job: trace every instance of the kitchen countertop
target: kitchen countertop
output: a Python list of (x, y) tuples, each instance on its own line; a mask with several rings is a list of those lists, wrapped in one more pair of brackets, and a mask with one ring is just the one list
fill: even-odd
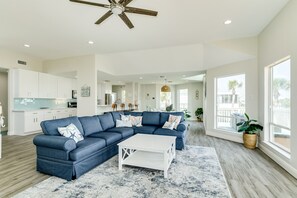
[(11, 112), (25, 112), (40, 111), (48, 111), (51, 110), (49, 111), (54, 110), (64, 110), (68, 109), (66, 110), (71, 109), (69, 110), (74, 109), (76, 110), (78, 108), (50, 108), (48, 109), (35, 109), (21, 110), (14, 110)]

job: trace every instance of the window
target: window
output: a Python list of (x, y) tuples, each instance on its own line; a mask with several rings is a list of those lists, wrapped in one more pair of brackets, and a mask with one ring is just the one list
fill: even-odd
[(189, 109), (188, 108), (188, 89), (182, 89), (180, 90), (179, 91), (179, 108), (181, 111)]
[(167, 107), (172, 104), (171, 96), (171, 92), (161, 92), (160, 95), (160, 106), (161, 110), (166, 110), (166, 106)]
[(124, 90), (122, 90), (122, 103), (125, 103), (126, 101), (126, 91)]
[(291, 76), (290, 71), (291, 64), (290, 59), (286, 59), (286, 60), (274, 65), (269, 67), (269, 78), (268, 76), (269, 81), (268, 86), (269, 84), (268, 94), (269, 92), (268, 100), (269, 98), (268, 104), (269, 104), (268, 108), (269, 116), (269, 141), (283, 150), (290, 152), (291, 121), (290, 88), (291, 88), (290, 83), (291, 83), (290, 76)]
[(216, 79), (216, 111), (215, 116), (216, 124), (215, 128), (230, 131), (236, 131), (237, 129), (236, 123), (237, 123), (242, 119), (245, 112), (245, 74), (237, 75), (226, 77), (221, 77)]

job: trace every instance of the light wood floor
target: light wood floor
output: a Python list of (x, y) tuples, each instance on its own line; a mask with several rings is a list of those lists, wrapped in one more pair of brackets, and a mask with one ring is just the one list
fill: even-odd
[(48, 178), (49, 176), (41, 174), (36, 171), (36, 167), (35, 162), (36, 158), (35, 147), (32, 142), (34, 135), (28, 136), (3, 136), (2, 139), (2, 159), (0, 159), (0, 197), (10, 197), (15, 194), (24, 190)]
[(190, 129), (187, 138), (187, 145), (196, 145), (215, 148), (230, 190), (233, 197), (240, 198), (280, 198), (297, 198), (297, 180), (293, 177), (277, 164), (261, 151), (259, 149), (251, 150), (244, 148), (242, 144), (232, 142), (204, 135), (206, 134), (202, 123), (194, 122), (190, 122)]
[[(275, 197), (280, 198), (293, 198), (297, 197), (297, 180), (295, 179), (283, 169), (258, 149), (254, 150), (250, 150), (246, 149), (240, 144), (212, 137), (206, 136), (204, 130), (202, 123), (194, 122), (190, 122), (190, 129), (188, 133), (187, 140), (187, 145), (194, 145), (212, 147), (216, 149), (221, 165), (229, 186), (232, 196), (237, 198), (251, 198), (255, 197), (264, 198), (271, 198)], [(0, 197), (10, 197), (15, 194), (50, 177), (42, 174), (35, 171), (35, 162), (36, 156), (35, 151), (35, 147), (32, 142), (34, 135), (24, 137), (12, 136), (3, 136), (3, 157), (0, 161)]]

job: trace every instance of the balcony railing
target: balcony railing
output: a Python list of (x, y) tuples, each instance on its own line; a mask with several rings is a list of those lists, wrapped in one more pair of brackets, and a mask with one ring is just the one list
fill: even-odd
[(242, 120), (244, 119), (245, 108), (231, 108), (233, 109), (227, 108), (221, 108), (217, 110), (217, 123), (216, 128), (222, 129), (230, 131), (237, 131), (237, 127), (236, 124)]

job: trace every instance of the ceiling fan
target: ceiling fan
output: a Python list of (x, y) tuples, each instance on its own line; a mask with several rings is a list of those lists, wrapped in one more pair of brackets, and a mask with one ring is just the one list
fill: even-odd
[(134, 26), (130, 20), (125, 13), (130, 13), (146, 15), (151, 16), (157, 16), (158, 12), (139, 8), (130, 7), (126, 6), (134, 0), (108, 0), (110, 4), (104, 4), (92, 2), (77, 0), (69, 0), (72, 2), (90, 5), (94, 6), (103, 7), (109, 9), (109, 11), (96, 21), (95, 24), (99, 25), (100, 24), (109, 17), (113, 14), (118, 15), (130, 29), (134, 28)]

